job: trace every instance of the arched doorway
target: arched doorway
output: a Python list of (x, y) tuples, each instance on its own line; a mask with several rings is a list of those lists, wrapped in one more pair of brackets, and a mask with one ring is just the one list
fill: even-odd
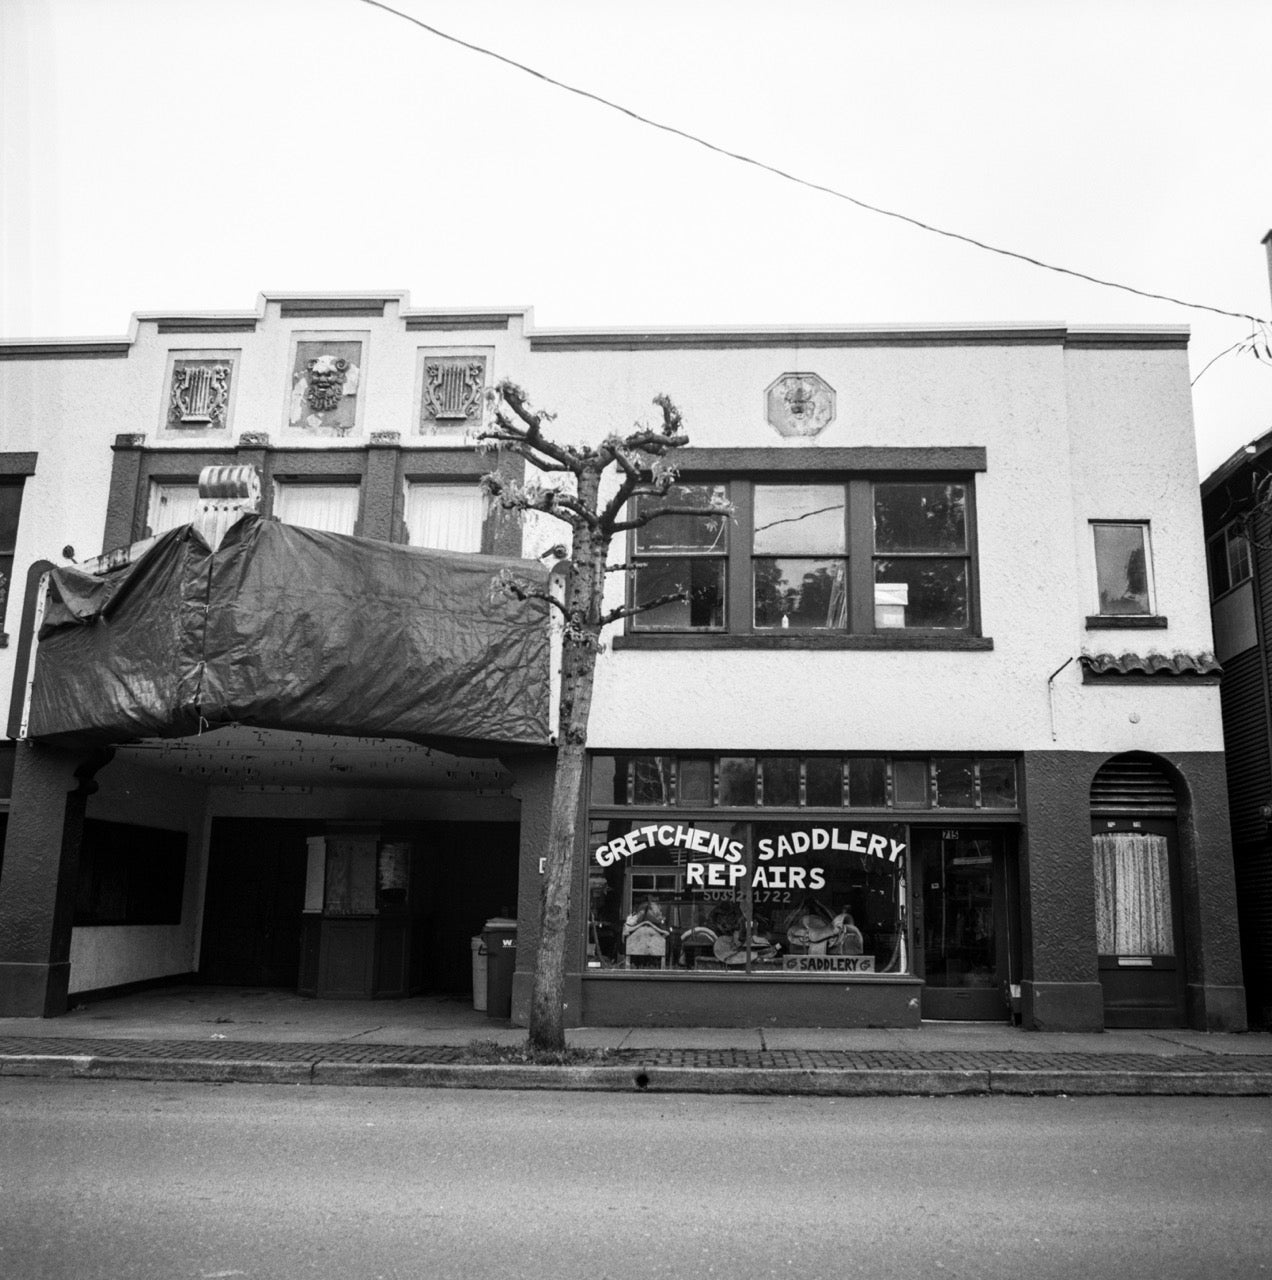
[(1109, 759), (1096, 774), (1091, 787), (1091, 804), (1096, 933), (1100, 981), (1103, 989), (1105, 1027), (1181, 1027), (1186, 1025), (1185, 988), (1177, 819), (1179, 804), (1175, 786), (1158, 761), (1141, 753), (1127, 753)]

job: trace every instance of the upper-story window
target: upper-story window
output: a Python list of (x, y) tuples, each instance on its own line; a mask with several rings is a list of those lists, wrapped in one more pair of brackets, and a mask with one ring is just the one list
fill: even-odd
[[(633, 596), (636, 604), (685, 591), (688, 598), (662, 605), (633, 619), (632, 630), (769, 634), (800, 632), (866, 633), (892, 631), (970, 632), (974, 622), (970, 482), (964, 479), (799, 481), (736, 479), (678, 483), (662, 502), (703, 512), (664, 517), (646, 525), (634, 534)], [(647, 512), (652, 499), (645, 499), (636, 512)]]
[(1211, 598), (1215, 599), (1252, 577), (1252, 561), (1250, 545), (1246, 537), (1233, 525), (1229, 524), (1208, 541), (1208, 559), (1210, 579)]
[(16, 544), (23, 490), (23, 478), (6, 478), (0, 485), (0, 633), (1, 635), (11, 589)]
[(483, 522), (485, 503), (481, 490), (474, 481), (461, 484), (408, 482), (406, 489), (404, 516), (410, 546), (465, 552), (480, 552), (482, 548)]
[(1147, 521), (1122, 521), (1118, 522), (1092, 522), (1099, 616), (1152, 616), (1155, 609), (1149, 526)]
[[(633, 621), (641, 629), (681, 631), (725, 629), (725, 584), (729, 546), (728, 485), (716, 483), (674, 485), (665, 498), (666, 505), (702, 509), (702, 515), (671, 515), (652, 521), (634, 534), (639, 566), (634, 573), (634, 589), (637, 601), (650, 601), (685, 591), (688, 598), (659, 605)], [(651, 500), (637, 502), (637, 514), (648, 510)]]
[(198, 504), (198, 484), (193, 481), (151, 481), (147, 520), (147, 534), (155, 536), (194, 521)]
[(360, 486), (357, 482), (319, 483), (280, 480), (275, 483), (273, 513), (279, 521), (312, 529), (343, 534), (355, 534), (359, 507)]
[(968, 486), (959, 482), (880, 482), (873, 485), (875, 628), (966, 629), (970, 621), (971, 560), (968, 521)]

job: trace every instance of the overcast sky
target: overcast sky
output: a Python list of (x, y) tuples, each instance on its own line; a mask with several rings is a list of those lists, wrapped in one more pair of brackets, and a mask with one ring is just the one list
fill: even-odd
[[(409, 290), (414, 307), (533, 305), (539, 327), (907, 323), (983, 321), (1190, 325), (1193, 372), (1250, 332), (1250, 324), (1069, 279), (918, 230), (715, 154), (441, 39), (360, 0), (1, 0), (0, 336), (120, 336), (134, 310), (251, 310), (261, 290)], [(1267, 141), (1272, 2), (1250, 0), (386, 0), (434, 26), (680, 129), (880, 206), (1075, 270), (1235, 312), (1272, 315), (1263, 235), (1272, 227), (1272, 165)], [(1272, 425), (1272, 366), (1235, 353), (1215, 362), (1194, 388), (1201, 474)]]

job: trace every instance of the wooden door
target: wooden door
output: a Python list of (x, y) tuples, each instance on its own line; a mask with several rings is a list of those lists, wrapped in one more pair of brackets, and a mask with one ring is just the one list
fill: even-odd
[(1176, 826), (1172, 819), (1113, 817), (1092, 819), (1097, 945), (1100, 981), (1103, 988), (1106, 1028), (1182, 1027), (1186, 1025), (1185, 984)]
[(199, 974), (209, 984), (298, 988), (301, 947), (301, 926), (307, 856), (306, 835), (310, 828), (297, 821), (221, 818), (212, 823)]

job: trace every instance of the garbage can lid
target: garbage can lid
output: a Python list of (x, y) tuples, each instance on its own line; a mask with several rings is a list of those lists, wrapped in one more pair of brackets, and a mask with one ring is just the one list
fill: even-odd
[(517, 926), (517, 920), (505, 917), (495, 917), (487, 920), (484, 927), (489, 930), (516, 930)]

